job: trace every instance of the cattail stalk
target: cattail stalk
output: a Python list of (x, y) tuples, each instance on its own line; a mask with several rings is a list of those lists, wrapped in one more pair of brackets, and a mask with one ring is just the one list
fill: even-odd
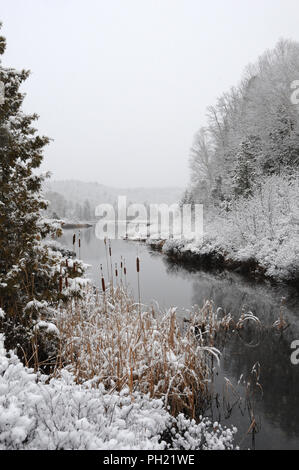
[(122, 282), (123, 268), (123, 262), (122, 257), (121, 255), (120, 270), (121, 284), (122, 286)]
[(125, 281), (125, 285), (127, 289), (127, 270), (125, 262), (125, 258), (124, 260), (123, 267)]
[(104, 298), (104, 311), (106, 314), (106, 289), (105, 280), (103, 274), (102, 263), (100, 266), (101, 278), (101, 282), (102, 290)]
[(111, 242), (109, 239), (109, 253), (110, 261), (111, 277), (111, 286), (112, 296), (114, 292), (113, 285), (113, 275), (112, 258), (112, 253)]
[(139, 309), (139, 313), (141, 313), (141, 303), (140, 286), (140, 260), (137, 254), (136, 263), (137, 276), (138, 284), (138, 291)]
[(75, 254), (76, 255), (75, 247), (76, 241), (76, 235), (74, 232), (73, 237), (73, 251)]
[(109, 271), (108, 253), (107, 244), (107, 239), (105, 236), (104, 240), (105, 250), (106, 257), (107, 273), (108, 279), (110, 278)]

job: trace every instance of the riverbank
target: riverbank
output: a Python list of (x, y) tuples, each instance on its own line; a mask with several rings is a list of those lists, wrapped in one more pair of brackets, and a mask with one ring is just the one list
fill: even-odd
[[(60, 303), (56, 309), (52, 307), (50, 317), (40, 325), (47, 333), (52, 344), (59, 343), (53, 362), (53, 370), (50, 376), (41, 374), (37, 362), (35, 372), (22, 364), (12, 352), (8, 353), (4, 346), (4, 336), (0, 334), (0, 386), (2, 391), (0, 399), (0, 449), (11, 450), (39, 449), (46, 450), (95, 449), (148, 450), (178, 449), (197, 450), (223, 450), (236, 448), (234, 442), (235, 426), (223, 427), (219, 423), (197, 415), (200, 405), (209, 397), (209, 385), (214, 369), (212, 358), (218, 359), (220, 353), (213, 347), (213, 334), (197, 337), (195, 326), (202, 320), (206, 328), (214, 326), (215, 315), (211, 313), (208, 305), (191, 320), (183, 335), (176, 320), (175, 309), (171, 309), (165, 314), (142, 305), (129, 296), (120, 280), (113, 285), (103, 279), (101, 294), (87, 283), (83, 287), (84, 294), (82, 298)], [(71, 287), (65, 286), (62, 295)]]
[(75, 223), (67, 222), (63, 222), (61, 225), (63, 229), (78, 229), (89, 228), (93, 226), (92, 224), (88, 223), (79, 223), (73, 222)]
[[(198, 425), (181, 415), (176, 419), (169, 414), (164, 406), (163, 400), (154, 399), (135, 391), (130, 393), (129, 389), (125, 388), (120, 392), (116, 391), (110, 392), (105, 390), (103, 386), (95, 387), (90, 383), (77, 384), (75, 376), (63, 369), (60, 377), (49, 380), (49, 376), (43, 376), (24, 366), (12, 352), (8, 354), (4, 347), (4, 338), (0, 333), (0, 385), (1, 389), (0, 410), (0, 450), (149, 450), (182, 449), (195, 450), (200, 445), (202, 450), (225, 450), (234, 448), (233, 440), (236, 428), (223, 428), (205, 419)], [(168, 435), (168, 442), (164, 439)]]
[[(155, 311), (159, 304), (161, 312), (165, 312), (172, 306), (176, 306), (176, 316), (181, 325), (188, 312), (204, 305), (206, 299), (211, 299), (219, 318), (229, 313), (237, 324), (242, 312), (251, 312), (260, 319), (264, 327), (249, 332), (244, 345), (244, 330), (229, 334), (229, 340), (219, 348), (222, 353), (220, 367), (217, 371), (219, 375), (214, 376), (215, 394), (223, 395), (223, 386), (228, 378), (240, 395), (241, 414), (237, 404), (228, 418), (226, 414), (226, 408), (222, 409), (220, 419), (218, 407), (213, 413), (207, 412), (208, 417), (228, 426), (232, 425), (238, 427), (238, 432), (235, 436), (235, 442), (245, 449), (254, 447), (251, 441), (252, 434), (246, 434), (251, 424), (246, 407), (246, 388), (239, 384), (239, 376), (249, 377), (253, 366), (258, 361), (261, 366), (261, 376), (260, 380), (264, 393), (262, 402), (257, 389), (258, 402), (254, 411), (256, 420), (262, 423), (261, 432), (255, 435), (255, 448), (260, 449), (294, 449), (298, 447), (299, 425), (295, 410), (299, 409), (298, 399), (299, 369), (290, 363), (290, 344), (299, 337), (298, 310), (299, 298), (294, 288), (282, 283), (261, 282), (233, 272), (211, 269), (204, 270), (190, 264), (176, 262), (149, 247), (145, 243), (131, 242), (123, 240), (111, 240), (113, 268), (117, 262), (119, 282), (121, 278), (121, 263), (126, 266), (126, 277), (123, 272), (122, 281), (138, 299), (138, 291), (136, 267), (136, 255), (140, 257), (140, 287), (142, 304), (153, 305)], [(105, 279), (112, 266), (105, 261), (107, 255), (104, 242), (98, 239), (94, 229), (81, 231), (81, 255), (86, 263), (92, 265), (87, 274), (94, 284), (101, 288), (100, 265), (102, 265)], [(271, 326), (280, 318), (281, 298), (285, 299), (283, 306), (283, 317), (291, 326), (282, 334)], [(72, 248), (73, 231), (65, 231), (62, 242), (68, 248)], [(229, 403), (235, 403), (234, 393)], [(283, 400), (287, 395), (287, 404)], [(252, 328), (256, 324), (252, 321)]]
[(201, 243), (194, 241), (194, 234), (182, 232), (181, 228), (180, 217), (173, 228), (173, 238), (169, 238), (169, 234), (160, 233), (158, 227), (153, 224), (149, 231), (141, 227), (139, 233), (132, 231), (128, 235), (129, 239), (146, 241), (151, 247), (161, 251), (170, 258), (179, 262), (190, 263), (199, 268), (235, 271), (250, 277), (282, 282), (299, 286), (299, 208), (298, 204), (299, 184), (299, 177), (273, 176), (266, 178), (251, 197), (241, 197), (224, 206), (210, 206), (204, 209), (203, 232), (203, 239)]
[(259, 281), (263, 281), (268, 280), (274, 283), (285, 283), (299, 288), (299, 272), (294, 271), (292, 275), (282, 277), (281, 273), (270, 273), (266, 266), (259, 263), (258, 259), (253, 256), (243, 257), (234, 256), (217, 246), (217, 250), (208, 244), (199, 246), (193, 245), (190, 241), (178, 240), (164, 240), (142, 239), (150, 248), (164, 255), (173, 262), (185, 266), (200, 270), (201, 269), (209, 271), (227, 271), (239, 274), (249, 279), (253, 279)]

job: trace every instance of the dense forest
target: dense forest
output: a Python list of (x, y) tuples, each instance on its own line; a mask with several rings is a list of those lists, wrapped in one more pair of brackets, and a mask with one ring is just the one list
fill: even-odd
[(264, 177), (275, 175), (291, 175), (298, 171), (299, 161), (299, 118), (298, 107), (292, 103), (292, 83), (299, 77), (299, 43), (281, 39), (275, 48), (264, 53), (255, 64), (248, 66), (241, 83), (222, 95), (214, 106), (210, 106), (207, 113), (208, 125), (200, 129), (195, 137), (190, 157), (191, 179), (191, 193), (194, 200), (215, 205), (226, 205), (239, 196), (247, 197), (253, 194)]

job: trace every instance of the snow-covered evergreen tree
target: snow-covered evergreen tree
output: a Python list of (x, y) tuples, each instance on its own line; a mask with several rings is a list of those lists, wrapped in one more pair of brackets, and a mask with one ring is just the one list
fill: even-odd
[(288, 114), (287, 109), (280, 105), (277, 110), (277, 116), (273, 129), (270, 133), (270, 138), (268, 155), (264, 162), (264, 172), (271, 174), (281, 174), (285, 168), (299, 168), (299, 130), (298, 123), (294, 117)]
[(241, 144), (240, 149), (236, 156), (236, 160), (235, 165), (233, 172), (232, 178), (234, 194), (237, 196), (248, 196), (252, 194), (252, 189), (257, 177), (260, 173), (258, 165), (259, 165), (259, 160), (258, 158), (260, 153), (259, 146), (259, 139), (254, 136), (251, 136), (243, 141)]
[[(46, 302), (55, 302), (61, 297), (60, 264), (62, 260), (61, 254), (52, 250), (44, 241), (49, 236), (58, 236), (62, 229), (48, 220), (43, 220), (41, 214), (47, 205), (40, 193), (41, 186), (46, 176), (37, 174), (37, 170), (41, 164), (43, 148), (50, 142), (47, 137), (39, 136), (33, 124), (38, 118), (37, 114), (27, 115), (21, 111), (24, 95), (19, 88), (29, 75), (28, 70), (17, 71), (11, 68), (5, 68), (0, 64), (0, 81), (4, 83), (5, 97), (4, 102), (0, 106), (0, 261), (0, 306), (6, 312), (4, 329), (9, 348), (19, 345), (24, 351), (30, 342), (30, 336), (41, 312), (36, 308), (28, 308), (34, 302), (45, 302), (34, 305), (46, 305)], [(5, 52), (5, 39), (0, 37), (0, 55)]]
[(194, 200), (193, 196), (192, 191), (186, 190), (183, 195), (181, 199), (179, 204), (181, 208), (185, 205), (191, 205), (192, 209), (194, 206)]

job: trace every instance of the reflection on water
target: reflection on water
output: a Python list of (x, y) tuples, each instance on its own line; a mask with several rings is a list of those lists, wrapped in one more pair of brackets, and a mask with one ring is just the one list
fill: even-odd
[[(261, 428), (256, 440), (258, 448), (288, 448), (299, 449), (299, 443), (299, 373), (299, 367), (291, 365), (290, 358), (290, 344), (289, 340), (271, 332), (267, 332), (263, 337), (259, 345), (253, 348), (244, 347), (243, 341), (235, 335), (225, 348), (222, 363), (222, 373), (235, 380), (243, 374), (249, 373), (255, 363), (259, 362), (261, 367), (261, 375), (260, 380), (263, 390), (263, 397), (255, 402), (255, 415), (261, 422)], [(231, 418), (240, 429), (240, 419), (238, 413), (234, 413)], [(250, 422), (248, 419), (246, 428)], [(244, 434), (246, 429), (242, 429)]]
[[(291, 325), (281, 337), (270, 329), (265, 329), (254, 347), (249, 347), (242, 337), (233, 334), (225, 343), (222, 359), (221, 370), (215, 380), (215, 393), (222, 393), (224, 377), (228, 377), (237, 390), (240, 376), (247, 377), (255, 363), (259, 362), (261, 367), (260, 383), (263, 389), (263, 398), (258, 397), (254, 404), (255, 419), (262, 424), (260, 431), (256, 436), (255, 443), (257, 449), (299, 449), (299, 366), (292, 365), (290, 361), (290, 344), (293, 339), (299, 339), (299, 292), (282, 286), (272, 286), (248, 281), (234, 273), (215, 273), (191, 270), (169, 262), (166, 258), (140, 244), (116, 240), (112, 244), (113, 262), (119, 263), (122, 256), (126, 261), (129, 285), (136, 294), (137, 288), (137, 277), (135, 261), (137, 252), (141, 260), (141, 292), (142, 302), (147, 303), (155, 300), (165, 309), (171, 306), (178, 306), (178, 315), (186, 316), (184, 310), (196, 305), (201, 306), (205, 300), (212, 299), (216, 307), (221, 306), (225, 312), (238, 316), (243, 308), (251, 311), (260, 318), (265, 325), (271, 325), (278, 318), (282, 297), (285, 297), (285, 315)], [(87, 274), (96, 285), (100, 286), (99, 268), (101, 263), (107, 272), (104, 243), (95, 237), (94, 228), (81, 230), (81, 258), (91, 266)], [(251, 421), (245, 408), (236, 405), (228, 414), (220, 404), (213, 412), (213, 418), (219, 419), (225, 424), (235, 424), (239, 429), (237, 440), (242, 441), (241, 448), (251, 447), (251, 438), (247, 433)], [(61, 242), (71, 249), (73, 231), (66, 231)]]

